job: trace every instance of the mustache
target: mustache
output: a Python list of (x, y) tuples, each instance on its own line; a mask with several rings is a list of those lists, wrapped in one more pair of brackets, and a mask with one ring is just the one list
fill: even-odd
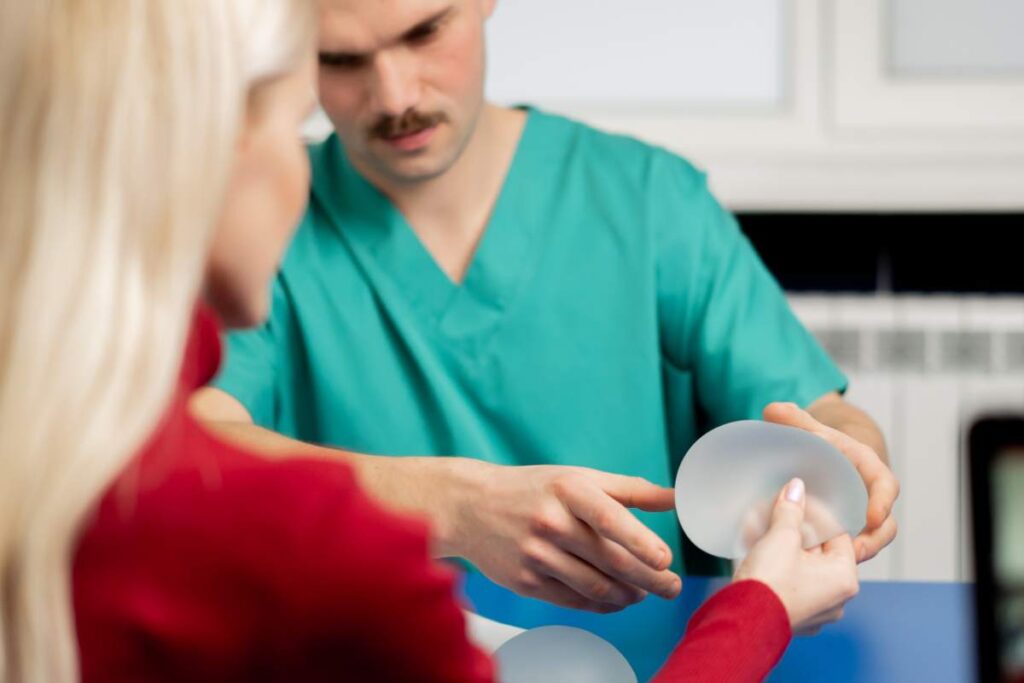
[(408, 110), (400, 116), (383, 116), (369, 128), (369, 135), (374, 138), (393, 138), (413, 134), (448, 121), (447, 115), (441, 112), (423, 113), (413, 110)]

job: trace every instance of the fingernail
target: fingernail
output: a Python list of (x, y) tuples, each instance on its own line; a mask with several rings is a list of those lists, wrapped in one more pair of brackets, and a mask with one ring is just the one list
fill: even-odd
[(787, 500), (794, 503), (798, 503), (803, 499), (805, 490), (804, 482), (801, 479), (797, 478), (791, 481), (787, 488), (785, 496)]

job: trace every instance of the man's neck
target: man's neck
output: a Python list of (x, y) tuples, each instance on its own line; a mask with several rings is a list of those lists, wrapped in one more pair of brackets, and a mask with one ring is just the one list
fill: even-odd
[(486, 227), (515, 154), (526, 118), (525, 112), (485, 104), (471, 138), (456, 163), (442, 175), (420, 183), (400, 184), (367, 175), (368, 180), (384, 193), (404, 216), (437, 263), (453, 281), (460, 282), (463, 278)]

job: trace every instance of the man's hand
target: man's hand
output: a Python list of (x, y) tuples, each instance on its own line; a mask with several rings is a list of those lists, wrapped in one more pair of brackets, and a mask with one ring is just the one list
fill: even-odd
[(899, 494), (900, 487), (896, 477), (874, 449), (852, 437), (817, 420), (808, 412), (791, 403), (772, 403), (764, 409), (764, 421), (800, 428), (821, 437), (842, 452), (856, 468), (866, 486), (869, 498), (865, 527), (854, 540), (857, 562), (863, 562), (874, 557), (895, 538), (897, 531), (896, 521), (892, 514), (893, 505)]
[(455, 539), (451, 549), (475, 564), (489, 578), (521, 594), (574, 608), (598, 612), (613, 612), (637, 602), (651, 592), (670, 599), (679, 594), (682, 579), (668, 569), (672, 560), (670, 548), (626, 508), (636, 508), (651, 511), (666, 511), (674, 508), (674, 492), (639, 478), (609, 474), (585, 468), (558, 466), (509, 467), (477, 463), (480, 468), (473, 494), (464, 499), (452, 524)]
[(558, 466), (512, 467), (457, 457), (372, 456), (302, 443), (253, 425), (245, 407), (219, 389), (204, 389), (193, 398), (191, 408), (223, 437), (270, 457), (318, 457), (346, 462), (354, 468), (363, 487), (381, 503), (397, 511), (424, 516), (432, 526), (432, 552), (439, 557), (461, 556), (471, 561), (491, 579), (522, 594), (570, 607), (601, 612), (616, 611), (636, 602), (650, 592), (672, 599), (681, 589), (681, 579), (666, 568), (671, 564), (671, 551), (658, 536), (644, 526), (627, 508), (666, 512), (674, 507), (674, 492), (638, 478), (608, 474), (585, 468)]

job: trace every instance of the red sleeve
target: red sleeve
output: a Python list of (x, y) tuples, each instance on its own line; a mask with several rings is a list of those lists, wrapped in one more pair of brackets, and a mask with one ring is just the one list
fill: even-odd
[(455, 599), (451, 571), (429, 559), (424, 525), (386, 513), (362, 493), (348, 467), (335, 462), (292, 461), (270, 462), (200, 447), (192, 441), (186, 451), (207, 455), (180, 465), (153, 488), (141, 482), (132, 500), (110, 493), (80, 541), (74, 568), (75, 613), (84, 681), (209, 681), (240, 680), (484, 682), (494, 680), (491, 660), (469, 642), (462, 612)]
[[(468, 640), (463, 612), (455, 598), (453, 570), (430, 559), (425, 524), (386, 512), (359, 489), (347, 472), (348, 485), (331, 487), (331, 500), (326, 501), (318, 520), (312, 521), (294, 549), (307, 555), (300, 588), (291, 580), (291, 638), (298, 624), (304, 643), (317, 643), (317, 652), (304, 654), (308, 666), (310, 657), (324, 656), (324, 671), (342, 673), (343, 680), (481, 683), (495, 680), (491, 659)], [(318, 482), (339, 478), (337, 463), (304, 463)]]
[(659, 683), (676, 682), (742, 682), (762, 680), (779, 661), (791, 638), (791, 631), (788, 616), (782, 603), (769, 587), (758, 581), (747, 580), (731, 584), (708, 600), (692, 617), (684, 637), (654, 680)]

